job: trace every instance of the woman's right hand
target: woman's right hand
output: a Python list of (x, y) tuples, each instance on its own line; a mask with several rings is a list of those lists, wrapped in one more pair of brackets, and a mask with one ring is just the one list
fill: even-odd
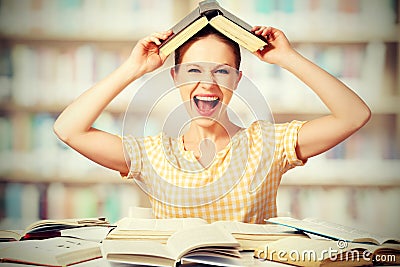
[(161, 66), (165, 61), (167, 57), (163, 54), (159, 52), (158, 46), (160, 45), (162, 41), (167, 39), (172, 33), (172, 30), (161, 32), (157, 32), (138, 41), (135, 47), (134, 47), (128, 60), (132, 67), (136, 69), (136, 76), (141, 76), (156, 69)]

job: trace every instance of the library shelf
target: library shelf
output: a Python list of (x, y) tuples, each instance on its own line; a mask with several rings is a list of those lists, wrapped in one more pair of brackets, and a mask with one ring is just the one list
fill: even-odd
[[(105, 70), (91, 70), (82, 73), (97, 77), (96, 79), (84, 80), (74, 92), (66, 92), (67, 96), (61, 94), (61, 98), (53, 103), (51, 97), (42, 104), (35, 102), (27, 104), (13, 102), (9, 104), (10, 95), (1, 100), (0, 113), (1, 117), (8, 121), (15, 127), (23, 127), (15, 130), (20, 132), (27, 127), (22, 123), (31, 124), (31, 117), (39, 113), (49, 114), (46, 123), (51, 124), (51, 120), (64, 108), (67, 103), (79, 94), (79, 90), (84, 90), (84, 83), (92, 84), (108, 71), (117, 66), (122, 54), (126, 56), (136, 41), (148, 34), (153, 30), (146, 27), (137, 27), (133, 30), (128, 28), (125, 33), (108, 31), (102, 32), (98, 29), (92, 32), (88, 31), (84, 34), (79, 32), (61, 31), (47, 32), (44, 26), (40, 31), (31, 31), (25, 29), (19, 32), (4, 32), (0, 33), (1, 49), (9, 51), (2, 54), (8, 57), (5, 62), (14, 60), (11, 55), (16, 47), (23, 48), (22, 52), (34, 58), (44, 52), (50, 62), (52, 55), (70, 62), (68, 58), (78, 55), (89, 58), (88, 65), (101, 64), (106, 65)], [(382, 133), (389, 132), (393, 136), (393, 144), (399, 152), (400, 118), (400, 56), (400, 28), (398, 23), (390, 25), (389, 30), (382, 33), (374, 30), (360, 33), (356, 30), (340, 34), (320, 33), (310, 34), (310, 29), (301, 33), (288, 32), (288, 37), (296, 45), (304, 45), (309, 46), (322, 57), (319, 46), (328, 47), (339, 47), (349, 45), (360, 46), (360, 59), (369, 43), (382, 45), (387, 53), (383, 55), (384, 69), (388, 69), (389, 84), (384, 84), (379, 94), (373, 94), (366, 99), (374, 115), (378, 115), (384, 120), (388, 117), (394, 117), (395, 124), (388, 129), (381, 129)], [(54, 179), (63, 182), (74, 182), (79, 183), (83, 180), (95, 183), (99, 181), (115, 182), (114, 176), (100, 172), (91, 177), (99, 176), (103, 178), (87, 178), (77, 175), (77, 179), (71, 178), (75, 174), (66, 174), (67, 179), (60, 176), (46, 177), (36, 173), (15, 174), (20, 170), (14, 170), (0, 174), (2, 180), (11, 182), (24, 181), (50, 182)], [(352, 185), (360, 185), (365, 182), (358, 172), (352, 172), (347, 165), (362, 169), (368, 163), (360, 155), (360, 162), (355, 162), (350, 159), (332, 160), (327, 159), (323, 164), (329, 170), (341, 170), (335, 179), (339, 179), (340, 183)], [(274, 115), (286, 117), (293, 114), (308, 116), (327, 114), (327, 110), (321, 105), (304, 105), (304, 101), (297, 105), (281, 105), (279, 100), (272, 102), (271, 108)], [(324, 175), (333, 176), (334, 172), (326, 173), (319, 172), (311, 167), (309, 171), (289, 172), (283, 183), (291, 183), (291, 177), (311, 177), (315, 175), (318, 179), (300, 179), (292, 182), (301, 185), (325, 183), (320, 181)], [(173, 0), (174, 5), (172, 22), (178, 20), (196, 5), (198, 1), (191, 1)], [(106, 109), (116, 118), (124, 113), (128, 103), (124, 102), (120, 105), (112, 105)], [(250, 9), (262, 2), (254, 0), (247, 5), (243, 12), (258, 12)], [(232, 1), (225, 3), (228, 9), (235, 11), (234, 7), (242, 5), (241, 1)], [(382, 159), (376, 161), (377, 166), (385, 168), (392, 163)], [(374, 172), (364, 173), (369, 178), (366, 183), (375, 184)], [(285, 15), (290, 19), (291, 13), (285, 13), (280, 10), (278, 15), (283, 15), (279, 21), (284, 21)], [(17, 153), (21, 149), (30, 150), (29, 145), (17, 145)], [(397, 151), (393, 157), (393, 166), (397, 165), (399, 160)], [(11, 71), (6, 68), (5, 75), (14, 82)], [(111, 58), (112, 64), (107, 61), (101, 63), (99, 57)], [(260, 63), (251, 60), (252, 69), (258, 68)], [(392, 185), (398, 186), (399, 175), (394, 173), (396, 178)], [(328, 63), (336, 64), (335, 59), (328, 58)], [(30, 79), (40, 79), (24, 72)], [(327, 179), (326, 183), (334, 183), (332, 179)], [(72, 7), (75, 11), (79, 12), (79, 7)], [(259, 76), (253, 73), (248, 74), (252, 77)], [(357, 11), (350, 11), (355, 12), (353, 16), (358, 16)], [(261, 12), (254, 18), (260, 18)], [(10, 94), (17, 88), (12, 88)], [(24, 115), (28, 119), (21, 119)], [(48, 67), (42, 69), (49, 71)], [(399, 10), (394, 10), (397, 15)], [(45, 85), (51, 87), (51, 83)], [(36, 94), (43, 92), (39, 90)], [(383, 134), (384, 138), (388, 135)]]
[[(383, 115), (388, 114), (400, 114), (400, 96), (394, 96), (392, 97), (381, 97), (379, 102), (367, 102), (367, 103), (373, 114), (379, 114)], [(299, 110), (296, 106), (286, 107), (280, 107), (278, 102), (278, 104), (272, 104), (271, 109), (274, 114), (303, 114), (307, 115), (318, 114), (316, 115), (324, 114), (328, 114), (328, 109), (323, 106), (306, 106)]]
[(135, 182), (132, 180), (122, 178), (118, 172), (114, 171), (106, 170), (103, 168), (98, 168), (98, 169), (85, 172), (84, 171), (78, 174), (65, 174), (59, 173), (51, 175), (42, 175), (44, 174), (30, 172), (25, 170), (25, 171), (18, 170), (12, 173), (7, 174), (2, 174), (0, 177), (0, 181), (4, 181), (16, 183), (61, 183), (67, 185), (80, 185), (105, 184), (126, 184)]
[[(4, 41), (10, 43), (66, 43), (70, 45), (72, 43), (103, 43), (126, 44), (132, 44), (149, 34), (149, 30), (143, 29), (136, 29), (133, 34), (128, 32), (123, 34), (110, 32), (101, 34), (96, 33), (88, 34), (66, 34), (61, 33), (55, 34), (41, 33), (33, 35), (29, 33), (21, 34), (0, 34), (0, 41)], [(372, 32), (358, 34), (352, 33), (347, 33), (339, 35), (333, 35), (305, 34), (289, 36), (288, 37), (293, 44), (301, 43), (328, 44), (349, 44), (368, 43), (372, 40), (376, 42), (392, 43), (399, 42), (400, 38), (400, 29), (397, 25), (390, 32), (382, 34), (378, 33), (370, 33)]]
[(357, 33), (333, 35), (328, 36), (315, 34), (308, 34), (296, 35), (291, 38), (289, 37), (292, 43), (303, 43), (326, 44), (357, 44), (368, 43), (372, 41), (376, 42), (391, 43), (395, 43), (400, 41), (400, 30), (399, 26), (395, 26), (389, 33), (377, 34), (374, 32), (360, 33), (362, 34)]
[[(20, 105), (13, 103), (5, 102), (0, 104), (0, 112), (7, 113), (13, 113), (17, 112), (24, 113), (40, 113), (42, 112), (56, 114), (60, 113), (69, 103), (52, 105), (45, 104), (41, 105), (28, 106), (24, 105)], [(400, 96), (395, 96), (393, 97), (381, 97), (379, 102), (368, 102), (368, 106), (369, 106), (373, 114), (396, 114), (400, 113)], [(328, 109), (323, 106), (307, 106), (299, 110), (297, 106), (281, 107), (278, 102), (277, 104), (271, 104), (271, 110), (273, 114), (328, 114)], [(124, 114), (126, 111), (129, 103), (123, 103), (121, 104), (116, 104), (108, 106), (105, 110), (111, 113), (116, 114)], [(140, 114), (140, 111), (137, 112)], [(168, 112), (167, 110), (164, 111)]]
[(400, 187), (400, 181), (399, 177), (400, 169), (400, 160), (365, 159), (334, 159), (329, 160), (323, 159), (315, 159), (311, 158), (307, 164), (307, 166), (296, 168), (289, 171), (284, 176), (281, 184), (287, 186), (303, 186), (332, 186), (355, 187)]
[[(8, 87), (8, 94), (0, 93), (0, 128), (2, 140), (0, 144), (0, 185), (15, 190), (14, 186), (39, 184), (72, 186), (85, 188), (99, 184), (107, 189), (115, 186), (119, 188), (109, 201), (119, 194), (119, 190), (130, 188), (127, 184), (135, 182), (122, 179), (117, 172), (90, 165), (89, 161), (76, 155), (58, 141), (53, 132), (52, 125), (56, 116), (79, 94), (115, 68), (128, 54), (139, 39), (154, 31), (153, 26), (122, 29), (117, 32), (109, 29), (114, 25), (107, 25), (107, 32), (101, 29), (106, 23), (97, 24), (93, 31), (73, 31), (63, 30), (47, 32), (45, 27), (33, 31), (26, 29), (11, 31), (0, 31), (0, 84)], [(316, 59), (316, 63), (332, 69), (345, 78), (355, 78), (355, 87), (371, 108), (373, 117), (362, 132), (349, 140), (344, 147), (357, 147), (357, 152), (349, 151), (352, 157), (347, 157), (343, 150), (326, 152), (340, 155), (333, 159), (323, 154), (322, 158), (310, 159), (305, 167), (299, 167), (287, 172), (282, 179), (282, 188), (301, 190), (305, 187), (350, 187), (349, 199), (354, 190), (382, 188), (400, 190), (400, 44), (399, 7), (398, 3), (395, 10), (397, 22), (391, 24), (382, 31), (367, 28), (362, 31), (354, 30), (340, 32), (343, 22), (334, 29), (341, 34), (334, 34), (327, 31), (312, 31), (313, 26), (320, 30), (332, 26), (329, 21), (312, 17), (308, 20), (297, 20), (291, 25), (277, 23), (277, 27), (283, 29), (291, 42)], [(243, 62), (249, 61), (248, 75), (261, 88), (279, 88), (279, 95), (266, 93), (265, 97), (269, 99), (274, 117), (280, 120), (309, 118), (319, 116), (328, 112), (324, 106), (307, 95), (298, 98), (304, 92), (300, 85), (293, 83), (284, 73), (273, 66), (265, 66), (253, 58), (244, 58)], [(278, 3), (291, 4), (297, 1), (256, 0), (244, 1), (237, 0), (225, 1), (219, 3), (235, 13), (244, 14), (241, 18), (253, 24), (259, 17), (261, 25), (278, 17), (277, 22), (291, 21), (298, 15), (296, 8), (304, 9), (304, 5), (283, 12)], [(172, 10), (173, 18), (158, 25), (172, 25), (196, 6), (198, 1), (177, 0), (163, 1), (136, 0), (145, 6), (149, 3), (172, 3), (173, 8), (159, 11), (161, 15)], [(107, 115), (101, 122), (118, 133), (121, 117), (129, 104), (130, 95), (107, 107)], [(369, 1), (307, 1), (320, 6), (349, 3), (350, 5), (367, 3)], [(262, 3), (275, 3), (276, 12), (252, 10)], [(355, 65), (344, 71), (345, 60), (349, 52), (355, 52)], [(288, 197), (291, 207), (297, 205), (289, 189)], [(358, 8), (343, 11), (357, 17)], [(378, 5), (393, 8), (388, 1), (379, 1)], [(307, 204), (305, 208), (292, 215), (300, 216), (306, 213)], [(25, 3), (28, 8), (36, 6), (30, 3), (39, 1), (30, 0)], [(17, 60), (20, 55), (25, 57), (27, 65)], [(98, 5), (99, 1), (84, 1), (89, 5)], [(13, 209), (4, 212), (5, 216), (13, 216)], [(371, 68), (362, 73), (356, 71), (366, 66)], [(46, 146), (52, 147), (51, 153), (45, 154)], [(105, 198), (99, 195), (98, 203), (103, 203)], [(58, 199), (58, 190), (55, 199), (49, 198), (49, 203)], [(79, 11), (79, 7), (72, 7), (69, 11)], [(375, 149), (369, 149), (370, 142), (374, 143)], [(131, 191), (127, 196), (123, 195), (123, 199), (130, 199)], [(368, 52), (368, 64), (363, 63)], [(264, 71), (268, 74), (260, 81), (258, 77), (264, 77)], [(378, 79), (368, 80), (361, 79), (374, 77)], [(285, 31), (294, 27), (295, 32)], [(117, 210), (110, 203), (110, 210)], [(302, 28), (306, 24), (313, 24), (307, 28)], [(37, 60), (42, 54), (45, 60)], [(130, 1), (121, 1), (120, 6)], [(35, 10), (35, 14), (40, 14), (40, 10)], [(93, 21), (100, 21), (94, 17)]]
[[(400, 187), (400, 180), (398, 176), (400, 172), (400, 160), (387, 160), (373, 159), (369, 160), (363, 159), (339, 159), (331, 160), (310, 158), (305, 167), (298, 167), (287, 172), (282, 179), (281, 185), (286, 186), (317, 186), (350, 187)], [(5, 181), (19, 183), (52, 183), (57, 182), (65, 184), (75, 184), (79, 185), (92, 184), (123, 184), (134, 183), (133, 180), (122, 178), (118, 172), (109, 170), (101, 167), (89, 169), (74, 175), (59, 173), (47, 174), (45, 175), (24, 170), (19, 170), (6, 174), (0, 175), (0, 181)]]

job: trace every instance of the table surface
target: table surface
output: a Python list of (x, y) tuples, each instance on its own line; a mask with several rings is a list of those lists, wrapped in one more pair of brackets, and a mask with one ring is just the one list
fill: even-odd
[[(253, 258), (253, 252), (241, 252), (243, 259), (243, 267), (252, 267), (256, 266), (260, 267), (264, 266), (281, 267), (288, 267), (293, 266), (287, 264), (269, 261), (266, 261)], [(110, 262), (104, 259), (98, 259), (74, 265), (72, 266), (77, 267), (135, 267), (135, 266), (139, 267), (143, 267), (145, 265), (139, 265), (129, 264)], [(0, 267), (32, 267), (33, 265), (16, 264), (10, 263), (0, 263)], [(194, 266), (202, 266), (207, 267), (212, 265), (199, 265)], [(390, 265), (385, 267), (391, 267)], [(190, 265), (193, 267), (194, 265)]]
[[(253, 252), (241, 252), (243, 259), (242, 257), (243, 262), (243, 266), (249, 267), (256, 266), (268, 266), (287, 267), (291, 265), (268, 261), (265, 261), (253, 258)], [(139, 266), (143, 267), (143, 265), (138, 265), (119, 263), (110, 262), (104, 259), (98, 259), (90, 261), (74, 265), (72, 266), (77, 267), (130, 267)], [(25, 266), (28, 267), (32, 267), (32, 265), (17, 264), (9, 263), (0, 263), (0, 267), (21, 267)], [(212, 266), (210, 265), (195, 265), (198, 266)]]

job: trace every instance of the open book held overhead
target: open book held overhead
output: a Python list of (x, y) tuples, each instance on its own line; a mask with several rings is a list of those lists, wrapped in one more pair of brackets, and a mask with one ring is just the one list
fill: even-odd
[(207, 0), (199, 2), (199, 6), (171, 28), (173, 34), (159, 46), (160, 50), (164, 55), (168, 55), (208, 24), (209, 24), (217, 30), (250, 51), (254, 52), (262, 48), (268, 44), (267, 40), (260, 36), (255, 35), (251, 30), (252, 26), (247, 23), (223, 8), (214, 0)]

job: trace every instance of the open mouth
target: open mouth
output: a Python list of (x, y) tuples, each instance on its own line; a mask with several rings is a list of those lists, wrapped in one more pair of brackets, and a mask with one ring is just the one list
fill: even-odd
[(208, 116), (211, 115), (220, 101), (219, 97), (215, 96), (198, 96), (198, 95), (193, 97), (194, 103), (195, 103), (200, 114), (204, 116)]

